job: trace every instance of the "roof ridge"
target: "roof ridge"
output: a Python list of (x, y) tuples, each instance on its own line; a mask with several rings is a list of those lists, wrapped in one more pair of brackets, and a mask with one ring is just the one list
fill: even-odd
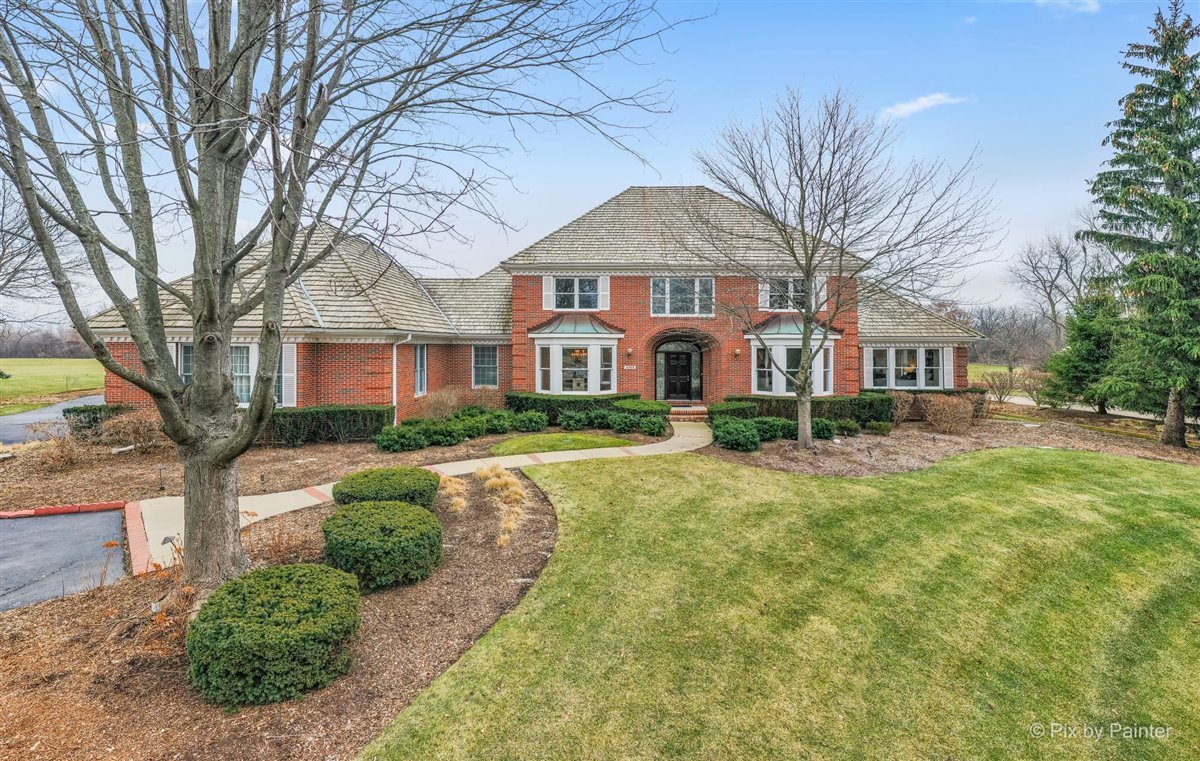
[[(346, 257), (342, 246), (333, 245), (332, 250), (339, 258), (349, 274), (358, 286), (360, 292), (375, 311), (385, 326), (389, 329), (395, 328), (390, 318), (370, 292), (370, 288), (363, 285), (354, 267)], [(386, 271), (386, 268), (375, 281), (378, 281)], [(360, 238), (370, 249), (370, 244)]]

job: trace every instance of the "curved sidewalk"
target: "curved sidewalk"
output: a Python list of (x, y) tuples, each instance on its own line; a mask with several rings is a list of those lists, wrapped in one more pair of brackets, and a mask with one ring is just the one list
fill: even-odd
[[(695, 422), (673, 422), (673, 436), (663, 441), (642, 445), (489, 457), (426, 465), (422, 467), (444, 476), (459, 476), (472, 473), (479, 468), (498, 464), (505, 468), (517, 468), (532, 465), (599, 459), (670, 454), (696, 450), (712, 443), (711, 431), (706, 424)], [(155, 563), (165, 568), (174, 563), (173, 543), (181, 542), (183, 527), (183, 498), (178, 496), (149, 499), (128, 503), (125, 510), (128, 539), (133, 575), (149, 572)], [(332, 499), (332, 488), (335, 482), (300, 489), (270, 494), (239, 497), (239, 507), (243, 527), (265, 518), (327, 502)]]

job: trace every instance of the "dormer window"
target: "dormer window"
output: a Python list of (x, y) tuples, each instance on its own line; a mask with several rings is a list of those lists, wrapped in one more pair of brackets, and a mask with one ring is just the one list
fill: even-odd
[(594, 310), (599, 309), (599, 277), (585, 277), (573, 278), (555, 277), (555, 310)]

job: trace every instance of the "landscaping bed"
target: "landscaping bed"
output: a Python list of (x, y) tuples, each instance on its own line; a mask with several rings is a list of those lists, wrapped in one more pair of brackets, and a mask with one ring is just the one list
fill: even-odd
[[(362, 625), (352, 645), (351, 670), (327, 687), (290, 702), (247, 708), (231, 713), (203, 700), (187, 681), (183, 642), (175, 620), (155, 621), (148, 606), (167, 592), (171, 579), (151, 577), (124, 580), (104, 589), (0, 614), (0, 757), (51, 759), (131, 758), (350, 759), (426, 686), (520, 600), (545, 563), (555, 544), (556, 523), (553, 509), (537, 489), (526, 483), (531, 498), (523, 518), (503, 549), (498, 548), (501, 513), (476, 478), (469, 477), (464, 511), (447, 510), (447, 495), (439, 495), (434, 509), (444, 528), (444, 558), (428, 580), (376, 591), (361, 598)], [(254, 565), (321, 561), (321, 522), (334, 511), (330, 503), (254, 523), (242, 533)]]
[(836, 476), (863, 476), (919, 470), (953, 455), (976, 450), (1005, 447), (1049, 447), (1097, 452), (1187, 464), (1200, 465), (1200, 452), (1170, 448), (1153, 441), (1091, 430), (1063, 422), (1025, 423), (1013, 421), (985, 420), (962, 435), (935, 434), (928, 423), (911, 422), (898, 426), (887, 436), (862, 435), (829, 441), (817, 440), (811, 450), (799, 449), (794, 441), (779, 440), (763, 443), (761, 451), (744, 453), (711, 445), (698, 451), (703, 454), (733, 462), (796, 473)]

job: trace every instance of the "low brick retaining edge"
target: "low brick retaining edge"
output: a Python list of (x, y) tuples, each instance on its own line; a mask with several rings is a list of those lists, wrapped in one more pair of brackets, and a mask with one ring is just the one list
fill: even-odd
[(83, 513), (123, 509), (126, 504), (122, 501), (99, 502), (51, 506), (41, 506), (30, 509), (15, 511), (0, 511), (0, 519), (7, 519), (24, 518), (51, 515)]

